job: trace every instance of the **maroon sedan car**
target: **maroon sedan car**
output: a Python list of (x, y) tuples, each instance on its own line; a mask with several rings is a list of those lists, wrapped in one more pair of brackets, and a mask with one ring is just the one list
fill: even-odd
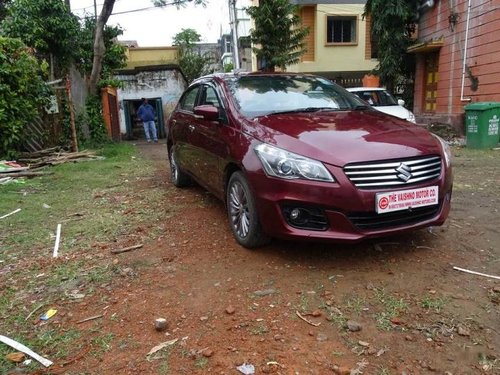
[(172, 182), (180, 188), (194, 180), (225, 202), (230, 225), (236, 240), (247, 248), (262, 246), (271, 238), (355, 241), (443, 224), (449, 214), (452, 189), (452, 173), (449, 148), (443, 140), (424, 129), (374, 110), (352, 94), (326, 79), (311, 75), (280, 73), (244, 73), (240, 74), (217, 74), (201, 78), (192, 83), (182, 96), (169, 121), (168, 145)]

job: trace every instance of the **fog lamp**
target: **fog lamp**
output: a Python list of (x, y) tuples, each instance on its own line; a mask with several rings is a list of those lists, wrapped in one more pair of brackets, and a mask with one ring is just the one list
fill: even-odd
[(293, 220), (297, 220), (299, 218), (300, 214), (300, 210), (296, 208), (294, 208), (290, 213), (290, 219)]

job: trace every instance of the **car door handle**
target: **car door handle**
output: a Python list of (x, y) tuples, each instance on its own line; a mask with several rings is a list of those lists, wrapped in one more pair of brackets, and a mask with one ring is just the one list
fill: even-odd
[(188, 128), (192, 133), (195, 129), (195, 126), (191, 124), (189, 126), (188, 124)]

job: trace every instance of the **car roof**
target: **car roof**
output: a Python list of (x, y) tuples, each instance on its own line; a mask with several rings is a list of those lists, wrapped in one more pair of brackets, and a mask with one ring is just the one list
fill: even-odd
[(351, 88), (347, 88), (345, 89), (351, 92), (366, 91), (386, 91), (386, 88), (380, 87), (349, 87)]
[(251, 72), (243, 71), (241, 72), (219, 73), (215, 73), (200, 77), (194, 80), (193, 83), (202, 81), (213, 78), (218, 79), (225, 80), (233, 78), (237, 78), (247, 76), (264, 76), (301, 77), (320, 78), (324, 78), (323, 76), (306, 73), (284, 72)]

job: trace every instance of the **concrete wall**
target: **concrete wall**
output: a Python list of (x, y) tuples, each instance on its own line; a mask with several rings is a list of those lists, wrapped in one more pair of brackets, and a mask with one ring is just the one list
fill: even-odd
[(120, 125), (120, 132), (126, 135), (126, 121), (123, 100), (138, 100), (142, 98), (161, 98), (163, 109), (163, 117), (165, 123), (181, 95), (187, 86), (185, 79), (178, 69), (163, 68), (159, 67), (157, 69), (151, 70), (143, 70), (137, 69), (137, 73), (128, 71), (117, 74), (116, 78), (123, 82), (124, 87), (119, 89), (117, 93), (118, 94)]
[[(463, 106), (471, 102), (486, 101), (500, 101), (500, 0), (473, 0), (471, 6), (466, 64), (469, 66), (472, 76), (478, 79), (478, 85), (476, 91), (472, 89), (472, 81), (466, 74), (464, 89), (464, 97), (471, 100), (461, 100), (463, 62), (464, 58), (466, 25), (468, 9), (468, 0), (457, 0), (453, 1), (436, 1), (436, 5), (422, 14), (419, 24), (418, 35), (419, 42), (443, 39), (443, 45), (439, 50), (439, 75), (436, 98), (436, 113), (426, 113), (424, 108), (425, 74), (425, 50), (417, 54), (414, 109), (418, 121), (426, 123), (438, 121), (455, 125), (459, 130), (463, 129)], [(452, 24), (449, 20), (452, 15), (456, 15), (456, 23)]]

